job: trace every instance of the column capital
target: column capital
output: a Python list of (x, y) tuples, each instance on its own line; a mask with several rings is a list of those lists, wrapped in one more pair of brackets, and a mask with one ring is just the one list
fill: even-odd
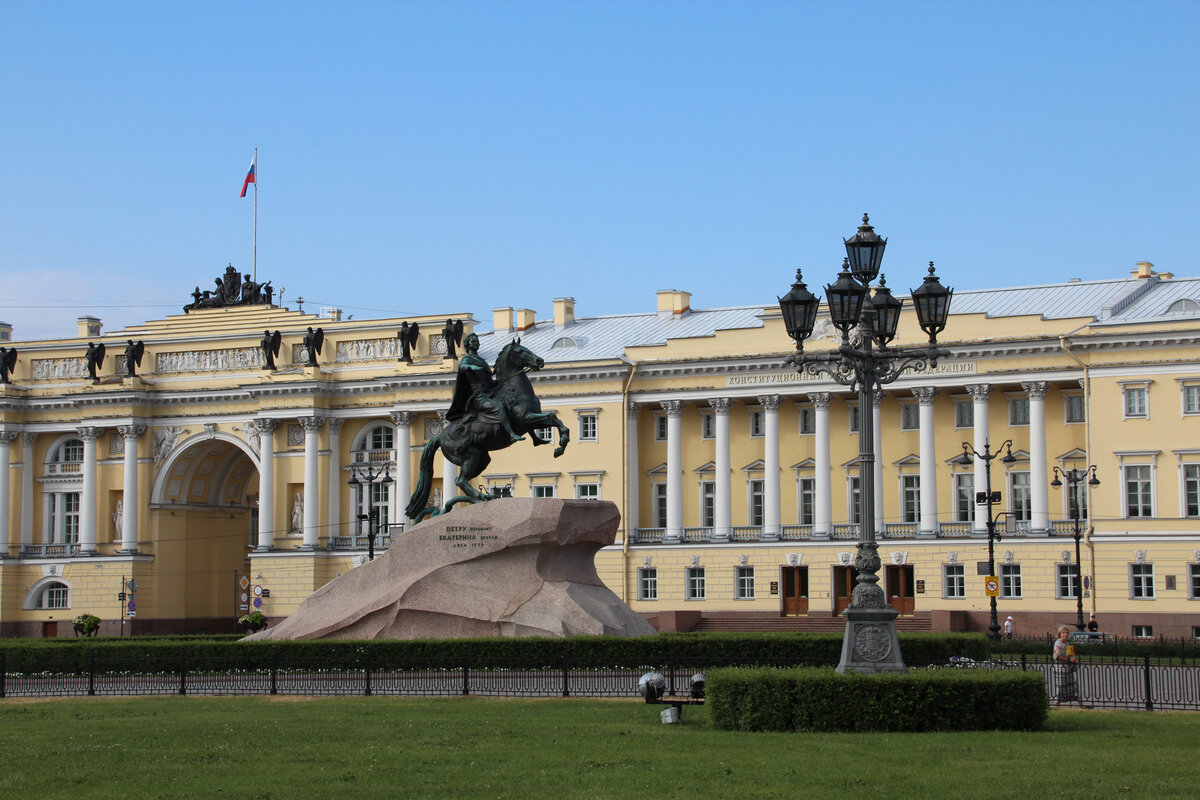
[(913, 395), (917, 397), (920, 405), (932, 405), (938, 392), (937, 387), (918, 387), (911, 390)]
[(405, 428), (411, 427), (412, 422), (416, 419), (416, 412), (400, 410), (392, 411), (389, 415), (391, 419), (398, 427)]
[(146, 432), (147, 426), (143, 424), (120, 425), (116, 428), (123, 438), (127, 440), (136, 439)]
[(733, 402), (732, 398), (724, 397), (719, 398), (712, 398), (708, 400), (709, 405), (717, 414), (728, 414), (732, 406)]
[(344, 425), (346, 420), (342, 418), (334, 418), (332, 417), (327, 419), (331, 434), (337, 434)]
[(660, 405), (669, 417), (680, 417), (685, 406), (684, 400), (670, 400), (668, 401), (661, 401)]
[(76, 431), (84, 441), (96, 441), (99, 437), (101, 428), (94, 426), (81, 426), (76, 428)]
[(964, 387), (975, 401), (986, 400), (990, 395), (992, 391), (991, 385), (985, 384), (969, 384)]
[(6, 446), (12, 443), (18, 437), (18, 432), (14, 431), (0, 431), (0, 443)]
[(1048, 387), (1048, 383), (1044, 381), (1036, 381), (1034, 382), (1022, 382), (1021, 387), (1027, 392), (1028, 396), (1031, 400), (1040, 400), (1044, 399)]
[(833, 397), (833, 393), (829, 392), (814, 392), (807, 395), (809, 399), (816, 408), (828, 408), (831, 404)]
[(307, 433), (318, 431), (325, 421), (325, 418), (321, 416), (309, 416), (305, 417), (299, 417), (298, 421), (303, 429)]
[(638, 416), (642, 404), (634, 401), (629, 401), (626, 407), (626, 411), (627, 417), (631, 420), (635, 420)]
[(23, 445), (32, 446), (36, 441), (38, 434), (33, 432), (23, 432), (22, 437)]
[(881, 408), (886, 395), (885, 391), (881, 389), (872, 392), (872, 404), (874, 408)]
[(781, 402), (781, 396), (777, 394), (765, 395), (757, 397), (758, 402), (762, 405), (765, 410), (773, 411), (778, 409)]
[(272, 434), (279, 426), (279, 420), (266, 418), (257, 418), (253, 420), (254, 428), (261, 434)]

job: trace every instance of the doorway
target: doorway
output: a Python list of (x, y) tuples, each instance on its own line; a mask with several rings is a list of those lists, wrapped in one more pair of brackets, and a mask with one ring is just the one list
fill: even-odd
[(781, 616), (795, 616), (808, 615), (808, 597), (809, 593), (808, 570), (806, 566), (781, 567), (781, 575), (783, 590)]
[(915, 606), (914, 585), (914, 568), (910, 565), (891, 565), (886, 568), (887, 593), (890, 605), (900, 614), (910, 615), (914, 613)]
[(852, 566), (833, 566), (833, 611), (835, 615), (842, 613), (851, 603), (854, 584), (857, 576), (857, 570)]
[(57, 638), (58, 625), (57, 621), (42, 621), (42, 638)]

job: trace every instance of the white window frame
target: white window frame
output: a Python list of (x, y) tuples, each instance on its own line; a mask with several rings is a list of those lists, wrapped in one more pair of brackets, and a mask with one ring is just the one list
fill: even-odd
[(943, 579), (943, 599), (964, 599), (966, 594), (966, 573), (964, 564), (942, 564)]
[(1000, 597), (1006, 599), (1022, 599), (1022, 575), (1021, 564), (997, 564), (1000, 587)]
[(1149, 410), (1148, 383), (1138, 383), (1136, 384), (1122, 384), (1122, 410), (1124, 419), (1149, 419)]
[[(746, 486), (747, 496), (747, 526), (762, 526), (765, 522), (765, 479), (761, 477), (748, 477)], [(756, 517), (757, 508), (757, 522)]]
[(1200, 379), (1191, 379), (1189, 380), (1181, 380), (1181, 412), (1182, 416), (1193, 416), (1200, 415)]
[(657, 413), (653, 415), (654, 439), (657, 442), (664, 442), (668, 441), (668, 417), (666, 413)]
[(694, 601), (702, 601), (706, 599), (706, 586), (705, 567), (701, 566), (687, 567), (685, 570), (685, 600)]
[[(815, 477), (809, 476), (800, 476), (797, 481), (797, 523), (803, 525), (811, 525), (815, 523), (815, 508), (816, 496)], [(808, 519), (805, 519), (806, 507)]]
[(657, 568), (653, 567), (638, 568), (638, 600), (645, 601), (656, 601), (658, 598), (657, 587)]
[(919, 431), (920, 427), (920, 423), (919, 404), (914, 400), (912, 401), (899, 401), (900, 417), (900, 431)]
[(816, 432), (816, 424), (815, 405), (807, 404), (797, 406), (798, 417), (797, 418), (797, 427), (799, 436), (814, 436)]
[(699, 510), (698, 518), (701, 527), (710, 528), (715, 526), (715, 481), (710, 477), (701, 476), (698, 488)]
[(1200, 462), (1192, 461), (1180, 461), (1180, 481), (1181, 485), (1180, 494), (1181, 506), (1180, 513), (1181, 517), (1188, 518), (1200, 517)]
[[(1123, 518), (1132, 519), (1152, 518), (1156, 516), (1155, 509), (1156, 501), (1155, 494), (1155, 470), (1153, 464), (1141, 463), (1121, 464), (1121, 505)], [(1140, 484), (1144, 481), (1149, 490), (1149, 504), (1147, 509), (1140, 490), (1137, 504), (1138, 514), (1131, 513), (1130, 491), (1132, 479)], [(1130, 472), (1137, 469), (1139, 472), (1146, 469), (1146, 477), (1131, 478)]]
[(598, 441), (598, 417), (599, 413), (598, 409), (576, 410), (577, 418), (578, 440), (592, 442)]
[(1008, 397), (1008, 418), (1010, 427), (1028, 427), (1030, 415), (1030, 402), (1029, 397), (1025, 395)]
[(1155, 573), (1153, 563), (1145, 562), (1143, 563), (1130, 563), (1129, 568), (1129, 597), (1133, 600), (1155, 600)]
[(652, 528), (666, 528), (669, 511), (669, 505), (667, 493), (667, 485), (665, 481), (654, 481), (651, 485), (651, 494)]
[[(956, 522), (974, 522), (976, 510), (974, 480), (974, 475), (972, 471), (952, 472), (952, 494), (954, 505), (954, 517)], [(962, 504), (965, 497), (965, 506)], [(964, 486), (969, 487), (964, 491)]]
[(846, 488), (847, 505), (848, 505), (846, 518), (850, 524), (861, 524), (861, 505), (858, 498), (861, 491), (861, 476), (857, 474), (858, 468), (855, 466), (852, 473), (848, 473), (847, 477)]
[[(1014, 520), (1028, 522), (1031, 518), (1033, 489), (1031, 472), (1028, 468), (1012, 470), (1008, 474), (1008, 510)], [(1021, 476), (1019, 483), (1017, 476)]]
[(973, 429), (974, 425), (974, 403), (973, 399), (960, 399), (956, 398), (954, 401), (954, 411), (955, 429)]
[[(25, 610), (65, 610), (71, 608), (73, 598), (72, 586), (59, 575), (46, 577), (34, 584), (26, 594), (24, 605)], [(54, 592), (54, 596), (63, 598), (62, 603), (48, 604), (51, 592)]]
[(1066, 563), (1059, 562), (1055, 564), (1055, 599), (1065, 599), (1074, 600), (1078, 598), (1080, 589), (1080, 573), (1079, 564), (1074, 562)]
[(1188, 600), (1200, 600), (1200, 563), (1189, 563), (1187, 566), (1188, 578)]
[(921, 519), (920, 486), (920, 474), (900, 474), (899, 479), (899, 493), (900, 499), (899, 518), (901, 523), (920, 523)]
[[(1063, 417), (1065, 425), (1070, 425), (1085, 424), (1087, 412), (1086, 405), (1086, 397), (1080, 392), (1063, 393)], [(1079, 418), (1073, 418), (1072, 413), (1072, 405), (1078, 404), (1080, 413)]]
[(701, 411), (701, 440), (713, 440), (716, 438), (715, 421), (716, 417), (714, 411)]
[(734, 583), (735, 589), (734, 600), (755, 600), (755, 572), (753, 566), (735, 566)]
[(765, 411), (761, 408), (750, 408), (748, 412), (749, 436), (752, 439), (765, 438)]
[(860, 415), (857, 401), (847, 402), (848, 416), (848, 425), (849, 433), (856, 434), (860, 431)]

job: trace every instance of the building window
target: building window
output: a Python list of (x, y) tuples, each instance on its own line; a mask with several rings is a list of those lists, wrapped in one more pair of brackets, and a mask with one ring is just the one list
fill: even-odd
[(973, 473), (956, 473), (953, 477), (954, 481), (955, 501), (955, 520), (961, 522), (971, 522), (975, 519), (974, 480)]
[(1065, 396), (1064, 400), (1065, 422), (1068, 424), (1077, 424), (1085, 422), (1085, 409), (1084, 396), (1079, 394)]
[(856, 403), (848, 406), (849, 428), (850, 433), (857, 433), (860, 428), (860, 420), (859, 409)]
[(746, 600), (751, 600), (755, 598), (755, 579), (753, 567), (742, 567), (740, 566), (735, 568), (735, 599)]
[(367, 524), (378, 524), (377, 531), (387, 531), (389, 522), (389, 513), (390, 485), (379, 482), (371, 482), (369, 498), (370, 498), (369, 509), (377, 514), (377, 523), (368, 522)]
[(1130, 564), (1130, 571), (1131, 599), (1154, 599), (1154, 585), (1153, 564)]
[(537, 429), (533, 431), (533, 435), (545, 443), (553, 442), (555, 438), (556, 430), (553, 426), (548, 426), (546, 427)]
[(1007, 598), (1018, 599), (1022, 597), (1021, 574), (1021, 568), (1019, 564), (1001, 564), (999, 567), (999, 573), (1001, 597)]
[(1188, 583), (1189, 599), (1200, 599), (1200, 564), (1193, 563), (1188, 565)]
[(701, 412), (701, 429), (702, 439), (708, 440), (715, 439), (715, 414), (710, 411)]
[(749, 504), (748, 525), (755, 526), (759, 526), (763, 525), (764, 515), (764, 481), (761, 479), (754, 479), (749, 481)]
[(1029, 401), (1028, 397), (1014, 397), (1009, 399), (1009, 422), (1010, 426), (1027, 426), (1029, 423)]
[(848, 484), (848, 499), (850, 506), (847, 517), (852, 524), (861, 524), (861, 505), (860, 476), (850, 476)]
[(548, 484), (533, 484), (532, 489), (531, 496), (537, 498), (552, 498), (556, 496), (555, 485), (547, 483)]
[(1015, 519), (1019, 521), (1027, 521), (1031, 519), (1031, 488), (1029, 472), (1014, 472), (1010, 474), (1011, 483), (1010, 502), (1010, 511)]
[(914, 431), (919, 429), (919, 405), (915, 402), (904, 402), (900, 404), (900, 429), (906, 431)]
[[(47, 519), (48, 530), (45, 541), (50, 542), (55, 541), (56, 532), (61, 529), (63, 535), (62, 543), (71, 544), (78, 544), (80, 527), (80, 492), (57, 492), (49, 495), (49, 504), (50, 512)], [(61, 516), (61, 528), (59, 526)]]
[(943, 596), (946, 598), (965, 598), (965, 566), (961, 564), (943, 564)]
[(1127, 517), (1148, 517), (1153, 516), (1153, 507), (1151, 469), (1151, 465), (1125, 465), (1124, 470), (1124, 478), (1126, 501), (1125, 508)]
[(973, 428), (974, 422), (974, 404), (972, 400), (956, 400), (954, 404), (955, 412), (955, 428)]
[(901, 475), (901, 521), (907, 523), (920, 523), (920, 475)]
[(1088, 516), (1087, 486), (1085, 481), (1081, 481), (1074, 485), (1073, 491), (1069, 489), (1064, 493), (1067, 500), (1067, 514), (1068, 518), (1073, 519), (1077, 517), (1082, 520), (1086, 520)]
[(575, 484), (575, 498), (583, 500), (600, 500), (600, 487), (598, 483), (594, 482), (584, 482)]
[(596, 441), (598, 433), (597, 416), (595, 413), (582, 413), (578, 415), (579, 437), (579, 441)]
[(661, 528), (665, 528), (667, 524), (667, 485), (664, 483), (655, 483), (653, 486), (654, 527)]
[(638, 600), (657, 600), (657, 572), (656, 568), (642, 568), (638, 570)]
[(1132, 631), (1134, 638), (1143, 638), (1152, 639), (1154, 635), (1153, 632), (1153, 626), (1149, 625), (1132, 625)]
[(798, 423), (799, 435), (814, 435), (816, 431), (815, 414), (814, 408), (810, 406), (801, 406), (798, 410), (799, 414)]
[(394, 449), (394, 431), (392, 426), (388, 425), (377, 425), (370, 430), (367, 439), (367, 446), (369, 450), (390, 450)]
[(1182, 388), (1183, 412), (1186, 415), (1191, 415), (1200, 414), (1200, 385), (1184, 385)]
[(1200, 516), (1200, 464), (1183, 464), (1183, 471), (1185, 516), (1190, 517)]
[(664, 414), (659, 414), (654, 416), (654, 429), (655, 441), (659, 441), (664, 442), (668, 440), (668, 417)]
[(701, 481), (700, 486), (701, 509), (700, 522), (702, 527), (713, 527), (715, 524), (715, 483), (712, 481)]
[(798, 523), (802, 525), (814, 525), (815, 497), (815, 478), (801, 478), (799, 482), (798, 515)]
[(1077, 564), (1061, 564), (1056, 564), (1056, 597), (1060, 599), (1076, 599), (1079, 595), (1079, 569)]
[(1147, 393), (1147, 388), (1143, 386), (1131, 386), (1123, 388), (1124, 402), (1124, 418), (1148, 418)]
[(686, 571), (686, 599), (691, 600), (701, 600), (705, 599), (705, 568), (701, 567), (689, 567)]
[(51, 582), (41, 589), (35, 601), (34, 608), (43, 609), (66, 609), (70, 607), (69, 589), (65, 584), (58, 582)]
[(763, 410), (750, 410), (749, 414), (750, 438), (762, 438), (765, 433), (765, 418)]

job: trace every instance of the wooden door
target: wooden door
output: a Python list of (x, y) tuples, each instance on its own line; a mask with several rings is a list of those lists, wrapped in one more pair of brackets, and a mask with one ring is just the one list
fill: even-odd
[(849, 606), (852, 600), (852, 593), (857, 572), (853, 566), (834, 566), (833, 571), (833, 612), (838, 615)]
[(42, 634), (43, 638), (57, 638), (57, 627), (58, 623), (55, 621), (43, 621), (42, 626)]
[(891, 565), (886, 568), (887, 591), (889, 602), (900, 614), (913, 614), (915, 607), (913, 565)]
[(781, 581), (783, 587), (781, 616), (799, 616), (808, 614), (808, 568), (804, 566), (781, 567)]

